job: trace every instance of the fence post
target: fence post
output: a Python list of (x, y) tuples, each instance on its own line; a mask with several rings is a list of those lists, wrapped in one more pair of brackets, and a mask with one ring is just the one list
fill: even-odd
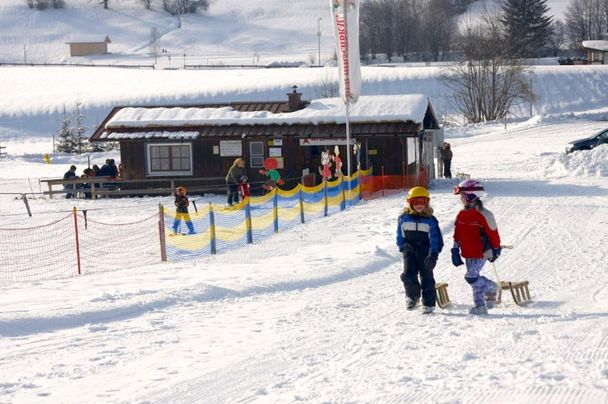
[(298, 192), (299, 196), (300, 214), (301, 222), (302, 224), (305, 223), (304, 205), (303, 201), (302, 188), (301, 186)]
[(214, 215), (211, 202), (209, 202), (209, 218), (210, 224), (209, 228), (210, 232), (210, 246), (211, 254), (215, 254), (217, 253), (216, 244), (216, 233)]
[(341, 185), (342, 197), (341, 206), (341, 210), (345, 210), (346, 208), (346, 196), (344, 184), (344, 180), (343, 178)]
[(246, 197), (244, 201), (245, 205), (245, 209), (247, 237), (247, 242), (250, 244), (254, 243), (253, 242), (252, 229), (252, 223), (250, 206), (250, 202), (249, 197)]
[(327, 184), (327, 180), (325, 179), (323, 180), (324, 186), (324, 216), (328, 216), (328, 199)]
[(164, 210), (163, 205), (159, 203), (159, 235), (160, 247), (161, 259), (162, 263), (167, 261), (166, 246), (165, 232), (164, 219)]
[(277, 233), (279, 232), (278, 208), (278, 193), (277, 188), (272, 189), (274, 193), (273, 202), (273, 213), (274, 221), (273, 219), (274, 225), (274, 232)]
[(80, 249), (79, 240), (78, 226), (77, 219), (77, 208), (73, 206), (73, 214), (75, 230), (76, 252), (78, 273), (80, 276), (81, 272)]
[(384, 184), (385, 180), (384, 175), (384, 166), (382, 166), (381, 169), (381, 185), (382, 195), (384, 198)]

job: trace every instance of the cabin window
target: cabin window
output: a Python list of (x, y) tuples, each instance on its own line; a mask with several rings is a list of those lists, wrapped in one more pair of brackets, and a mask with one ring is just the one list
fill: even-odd
[(192, 146), (189, 142), (188, 144), (181, 143), (177, 144), (147, 144), (147, 172), (149, 176), (191, 175), (192, 175)]
[(250, 142), (250, 167), (263, 167), (264, 159), (264, 142)]

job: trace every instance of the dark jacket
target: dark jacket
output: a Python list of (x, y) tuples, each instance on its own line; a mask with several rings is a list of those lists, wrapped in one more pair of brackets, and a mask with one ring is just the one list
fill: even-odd
[(450, 147), (443, 147), (441, 150), (441, 156), (442, 160), (451, 160), (453, 156), (453, 153)]
[(399, 216), (398, 222), (396, 242), (400, 250), (423, 256), (430, 254), (438, 256), (444, 246), (443, 237), (437, 219), (432, 215), (427, 216), (417, 214), (410, 210)]
[(174, 203), (176, 207), (176, 212), (179, 213), (188, 213), (188, 211), (189, 201), (187, 196), (177, 195), (176, 195)]
[(229, 170), (226, 177), (226, 182), (230, 184), (239, 184), (242, 177), (246, 175), (244, 167), (240, 167), (237, 165), (233, 165)]

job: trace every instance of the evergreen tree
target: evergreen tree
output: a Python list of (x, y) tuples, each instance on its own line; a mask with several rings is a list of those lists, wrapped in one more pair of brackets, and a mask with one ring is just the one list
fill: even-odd
[(552, 17), (548, 16), (549, 9), (546, 4), (546, 0), (505, 0), (503, 7), (504, 14), (501, 19), (507, 40), (510, 45), (509, 51), (512, 56), (517, 57), (530, 57), (541, 56), (545, 54), (547, 50), (547, 42), (551, 32)]
[(69, 153), (73, 153), (75, 150), (75, 146), (73, 138), (73, 130), (71, 126), (71, 121), (69, 117), (66, 113), (65, 105), (64, 107), (60, 127), (57, 133), (57, 138), (58, 142), (56, 148), (58, 152)]
[(81, 110), (80, 109), (81, 103), (77, 102), (74, 109), (73, 113), (74, 119), (74, 126), (72, 130), (74, 148), (76, 153), (81, 153), (86, 151), (88, 141), (85, 136), (86, 129), (83, 125), (83, 123), (85, 116), (81, 114)]

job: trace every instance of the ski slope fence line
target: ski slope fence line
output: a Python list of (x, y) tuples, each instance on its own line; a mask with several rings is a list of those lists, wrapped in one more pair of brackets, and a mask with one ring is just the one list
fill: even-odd
[(42, 226), (23, 228), (0, 229), (0, 284), (8, 284), (18, 282), (62, 278), (158, 263), (165, 261), (175, 262), (203, 257), (261, 241), (274, 234), (315, 219), (333, 214), (356, 204), (362, 199), (372, 199), (389, 193), (402, 192), (408, 187), (425, 184), (426, 178), (422, 177), (380, 176), (374, 177), (370, 170), (357, 172), (349, 177), (344, 177), (309, 188), (300, 184), (290, 191), (276, 189), (264, 196), (247, 198), (232, 208), (211, 204), (190, 210), (189, 217), (195, 233), (189, 236), (188, 226), (183, 219), (179, 221), (176, 236), (173, 229), (176, 217), (175, 209), (159, 205), (159, 212), (139, 221), (120, 224), (104, 223), (87, 217), (87, 211), (78, 211), (75, 207), (73, 212), (60, 219)]

